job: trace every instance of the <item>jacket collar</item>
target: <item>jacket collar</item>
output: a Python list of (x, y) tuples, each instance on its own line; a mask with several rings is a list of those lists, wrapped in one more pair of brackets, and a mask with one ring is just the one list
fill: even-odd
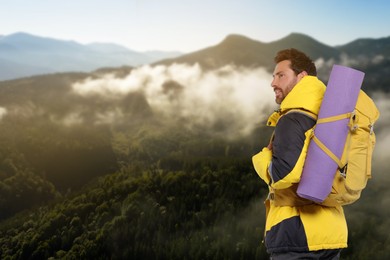
[(318, 114), (323, 97), (326, 87), (317, 77), (313, 76), (305, 76), (300, 80), (288, 94), (282, 102), (279, 109), (272, 114), (271, 115), (268, 120), (267, 125), (271, 126), (275, 126), (277, 122), (281, 115), (292, 109), (299, 109), (308, 111), (317, 115)]
[(322, 100), (326, 87), (317, 77), (313, 76), (305, 76), (299, 81), (281, 103), (280, 108), (282, 112), (286, 110), (293, 109), (302, 109), (307, 110), (315, 114), (319, 114), (318, 113)]

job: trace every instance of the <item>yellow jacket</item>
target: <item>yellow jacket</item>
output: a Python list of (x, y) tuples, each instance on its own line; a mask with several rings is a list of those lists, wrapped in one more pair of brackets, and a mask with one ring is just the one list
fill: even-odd
[[(318, 250), (343, 248), (347, 247), (347, 226), (343, 210), (341, 206), (330, 207), (322, 206), (298, 197), (296, 193), (296, 189), (300, 179), (308, 147), (314, 119), (309, 119), (308, 114), (314, 114), (314, 118), (317, 116), (325, 90), (325, 86), (317, 77), (305, 76), (290, 92), (282, 102), (279, 110), (270, 116), (267, 125), (275, 127), (274, 142), (278, 146), (274, 145), (272, 151), (265, 147), (261, 152), (252, 157), (254, 167), (260, 178), (264, 180), (270, 189), (270, 195), (266, 202), (267, 211), (264, 242), (269, 253), (295, 251), (301, 252)], [(308, 120), (313, 121), (310, 126)]]

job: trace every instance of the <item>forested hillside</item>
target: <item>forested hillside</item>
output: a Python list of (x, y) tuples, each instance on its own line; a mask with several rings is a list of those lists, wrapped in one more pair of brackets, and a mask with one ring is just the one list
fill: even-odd
[(70, 259), (157, 259), (219, 259), (229, 257), (236, 259), (261, 258), (265, 257), (264, 250), (260, 245), (263, 222), (264, 209), (261, 202), (266, 193), (265, 187), (260, 183), (250, 164), (250, 155), (253, 149), (250, 139), (229, 142), (201, 133), (184, 133), (177, 129), (154, 130), (145, 128), (137, 134), (138, 138), (131, 137), (125, 133), (117, 135), (113, 141), (113, 148), (117, 153), (117, 159), (121, 158), (121, 167), (114, 173), (99, 178), (77, 192), (66, 196), (35, 210), (24, 212), (1, 223), (1, 257), (12, 256), (18, 259), (42, 259), (50, 257)]
[[(264, 208), (263, 201), (267, 193), (267, 188), (260, 180), (251, 166), (250, 156), (267, 142), (270, 131), (262, 127), (255, 130), (257, 134), (234, 140), (219, 138), (201, 131), (182, 131), (176, 127), (156, 127), (145, 124), (136, 130), (111, 133), (111, 147), (117, 161), (117, 169), (112, 173), (96, 178), (80, 189), (61, 195), (46, 181), (39, 182), (33, 179), (45, 180), (33, 173), (16, 173), (19, 180), (10, 185), (10, 178), (4, 180), (1, 188), (7, 187), (13, 196), (7, 198), (21, 208), (39, 204), (2, 221), (0, 225), (0, 255), (2, 259), (83, 259), (268, 259), (261, 241), (264, 230)], [(378, 209), (377, 199), (384, 187), (371, 185), (357, 204), (346, 208), (350, 229), (350, 248), (342, 252), (343, 259), (381, 259), (389, 254), (388, 234), (379, 228), (388, 225), (386, 214)], [(79, 186), (77, 175), (83, 175), (83, 169), (74, 169), (67, 187)], [(96, 160), (100, 165), (109, 167), (112, 163)], [(29, 193), (17, 194), (29, 185)], [(57, 168), (67, 167), (66, 163), (57, 162)], [(80, 148), (88, 148), (80, 143)], [(16, 200), (21, 195), (23, 200)]]

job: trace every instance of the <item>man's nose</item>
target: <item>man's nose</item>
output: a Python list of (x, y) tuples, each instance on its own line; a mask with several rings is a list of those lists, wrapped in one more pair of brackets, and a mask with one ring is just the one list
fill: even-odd
[(272, 88), (275, 88), (276, 86), (276, 81), (274, 77), (273, 80), (272, 80), (270, 85), (271, 85)]

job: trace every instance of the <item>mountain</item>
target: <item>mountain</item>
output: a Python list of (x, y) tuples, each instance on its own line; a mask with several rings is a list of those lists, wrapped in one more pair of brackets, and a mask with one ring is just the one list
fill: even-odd
[(326, 82), (333, 64), (338, 64), (355, 68), (366, 72), (365, 83), (363, 88), (371, 90), (376, 90), (380, 89), (389, 92), (390, 80), (382, 76), (390, 74), (390, 37), (378, 39), (360, 39), (352, 42), (345, 45), (333, 47), (322, 43), (306, 35), (297, 33), (293, 33), (281, 39), (268, 43), (257, 41), (241, 35), (229, 35), (219, 44), (198, 51), (173, 58), (157, 61), (154, 65), (162, 64), (167, 65), (175, 63), (198, 64), (205, 69), (214, 69), (222, 67), (228, 64), (245, 67), (264, 67), (270, 72), (272, 72), (274, 65), (273, 59), (278, 50), (289, 48), (296, 48), (302, 50), (316, 62), (319, 78)]
[(160, 59), (177, 56), (181, 54), (177, 52), (136, 52), (119, 45), (108, 43), (96, 43), (85, 45), (80, 44), (74, 41), (67, 41), (37, 36), (25, 33), (15, 33), (0, 38), (0, 67), (4, 69), (0, 73), (0, 80), (10, 79), (27, 76), (57, 72), (76, 71), (88, 72), (102, 67), (127, 66), (136, 66), (153, 62)]
[(388, 37), (377, 39), (358, 39), (347, 44), (342, 46), (337, 47), (337, 49), (348, 54), (348, 55), (353, 56), (367, 55), (374, 56), (380, 56), (389, 57), (390, 55), (390, 36)]
[(214, 69), (222, 67), (228, 64), (245, 67), (264, 67), (271, 73), (274, 66), (273, 59), (277, 51), (286, 48), (296, 48), (305, 51), (317, 64), (319, 78), (326, 82), (333, 64), (339, 64), (365, 71), (366, 75), (364, 88), (373, 90), (380, 89), (388, 91), (390, 83), (390, 79), (380, 77), (390, 73), (389, 65), (390, 61), (390, 37), (377, 39), (358, 39), (344, 45), (333, 47), (322, 43), (307, 35), (296, 33), (292, 33), (281, 39), (267, 43), (255, 40), (242, 35), (235, 34), (229, 35), (218, 44), (184, 55), (178, 52), (164, 52), (158, 51), (136, 52), (119, 45), (111, 43), (95, 43), (84, 45), (74, 42), (36, 36), (25, 33), (17, 33), (0, 37), (0, 80), (5, 80), (34, 75), (52, 73), (72, 71), (77, 72), (87, 72), (95, 70), (103, 71), (107, 69), (115, 73), (115, 67), (123, 72), (123, 67), (132, 67), (144, 64), (159, 65), (169, 65), (175, 63), (193, 64), (198, 63), (203, 69)]
[(267, 62), (267, 53), (260, 51), (264, 48), (265, 44), (248, 38), (243, 36), (235, 35), (229, 35), (218, 45), (210, 47), (188, 54), (175, 58), (163, 60), (154, 64), (160, 64), (169, 65), (175, 63), (183, 63), (192, 64), (197, 63), (206, 68), (215, 68), (224, 66), (224, 65), (233, 63), (237, 65), (246, 66), (264, 66)]
[(264, 43), (239, 35), (229, 35), (219, 44), (202, 50), (178, 57), (157, 62), (156, 64), (189, 63), (198, 63), (203, 66), (209, 68), (213, 68), (225, 65), (231, 63), (241, 66), (247, 66), (251, 67), (260, 66), (269, 67), (274, 64), (272, 63), (275, 53), (279, 50), (287, 48), (296, 48), (304, 50), (310, 56), (314, 59), (321, 57), (328, 59), (339, 55), (340, 51), (334, 48), (321, 43), (310, 37), (302, 34), (293, 33), (282, 39), (269, 43)]

